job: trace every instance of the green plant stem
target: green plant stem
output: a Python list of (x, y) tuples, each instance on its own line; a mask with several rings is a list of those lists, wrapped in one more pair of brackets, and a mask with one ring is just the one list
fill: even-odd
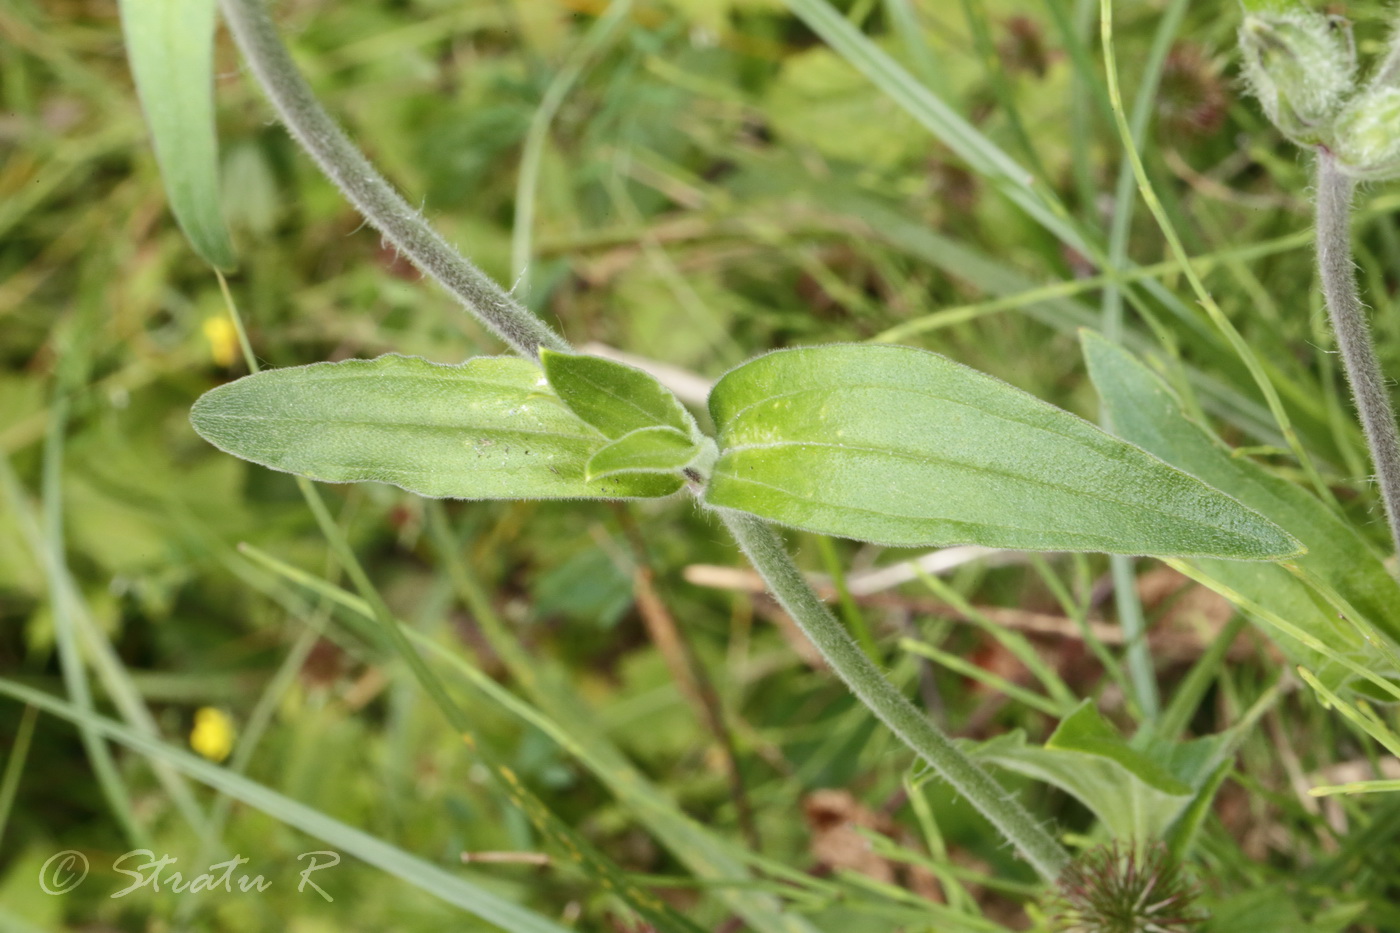
[(262, 0), (222, 0), (221, 6), (230, 29), (246, 61), (289, 131), (372, 226), (420, 269), (460, 301), (478, 320), (525, 357), (534, 358), (542, 347), (567, 351), (568, 344), (449, 244), (402, 196), (383, 178), (318, 102), (281, 40)]
[(1400, 553), (1400, 437), (1397, 433), (1395, 416), (1358, 292), (1350, 243), (1350, 216), (1353, 181), (1339, 169), (1333, 156), (1325, 149), (1319, 149), (1316, 186), (1316, 246), (1324, 296), (1346, 375), (1369, 449), (1393, 542)]
[[(1144, 720), (1150, 723), (1160, 713), (1160, 700), (1152, 652), (1146, 638), (1147, 627), (1132, 557), (1111, 555), (1110, 566), (1117, 617), (1124, 632), (1127, 668), (1133, 696)], [(1173, 0), (1158, 25), (1135, 99), (1129, 124), (1131, 139), (1140, 147), (1152, 116), (1164, 63), (1188, 6), (1186, 0)], [(1125, 159), (1120, 167), (1114, 195), (1114, 211), (1109, 234), (1108, 261), (1115, 270), (1126, 263), (1135, 202), (1134, 196), (1135, 180), (1131, 164)], [(1102, 328), (1106, 338), (1120, 345), (1123, 339), (1123, 294), (1117, 282), (1105, 286), (1102, 303)], [(1114, 429), (1106, 417), (1100, 423), (1107, 431)]]
[(1055, 880), (1070, 861), (1065, 850), (996, 780), (963, 753), (954, 743), (890, 683), (806, 582), (775, 530), (767, 522), (745, 513), (728, 511), (718, 513), (748, 558), (763, 577), (776, 598), (855, 696), (1001, 832), (1046, 880)]
[[(534, 359), (542, 346), (569, 352), (569, 345), (462, 257), (395, 193), (314, 99), (268, 17), (261, 0), (221, 0), (226, 17), (243, 54), (292, 134), (369, 220), (523, 356)], [(983, 813), (1047, 880), (1054, 880), (1069, 862), (1068, 854), (991, 775), (974, 762), (889, 682), (824, 605), (791, 560), (776, 532), (765, 521), (743, 513), (725, 513), (724, 522), (776, 597), (859, 700), (892, 729), (898, 737)], [(307, 480), (298, 481), (348, 575), (382, 621), (391, 617)], [(460, 731), (466, 732), (471, 724), (457, 721), (460, 712), (401, 634), (389, 624), (389, 633), (423, 685)]]
[(26, 705), (0, 782), (0, 841), (4, 835), (26, 762), (39, 710), (34, 705)]

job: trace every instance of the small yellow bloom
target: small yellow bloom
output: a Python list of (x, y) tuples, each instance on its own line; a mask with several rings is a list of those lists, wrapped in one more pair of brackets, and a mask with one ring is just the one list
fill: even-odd
[(203, 333), (210, 346), (211, 356), (219, 366), (227, 367), (235, 363), (239, 350), (237, 333), (231, 321), (226, 316), (216, 315), (205, 319), (202, 326)]
[(206, 758), (216, 762), (221, 762), (228, 757), (232, 750), (234, 739), (234, 728), (232, 719), (220, 710), (210, 707), (202, 707), (196, 711), (194, 725), (190, 737), (190, 745), (198, 753)]

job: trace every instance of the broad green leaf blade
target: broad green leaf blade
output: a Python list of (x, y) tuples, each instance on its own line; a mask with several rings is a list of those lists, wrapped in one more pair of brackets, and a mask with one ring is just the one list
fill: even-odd
[(1185, 473), (1073, 416), (1002, 382), (933, 353), (904, 347), (843, 345), (772, 352), (723, 376), (709, 399), (719, 436), (720, 457), (705, 496), (709, 505), (749, 512), (792, 527), (897, 546), (981, 545), (1038, 550), (1081, 550), (1144, 555), (1199, 555), (1260, 560), (1296, 554), (1298, 543), (1263, 517)]
[[(1400, 635), (1400, 589), (1368, 542), (1304, 489), (1272, 475), (1255, 463), (1234, 456), (1187, 416), (1172, 389), (1134, 356), (1087, 330), (1081, 337), (1090, 375), (1118, 435), (1225, 491), (1286, 529), (1306, 546), (1307, 553), (1294, 559), (1298, 565), (1328, 583), (1374, 626), (1393, 639)], [(1192, 562), (1203, 575), (1290, 622), (1322, 643), (1356, 659), (1374, 663), (1377, 655), (1328, 602), (1281, 566), (1197, 559)], [(1330, 687), (1352, 676), (1294, 639), (1270, 629), (1291, 660), (1319, 672)]]
[(523, 906), (503, 898), (490, 886), (484, 886), (385, 842), (365, 832), (203, 758), (34, 689), (0, 678), (0, 694), (31, 704), (56, 717), (91, 729), (151, 760), (169, 766), (210, 787), (265, 814), (277, 821), (333, 846), (337, 851), (373, 866), (500, 929), (517, 933), (565, 933), (569, 929)]
[(546, 350), (540, 356), (550, 386), (576, 415), (611, 439), (616, 439), (637, 429), (658, 426), (669, 427), (698, 439), (699, 432), (691, 415), (674, 395), (650, 375), (636, 368), (600, 357), (563, 353)]
[(1116, 839), (1146, 842), (1160, 839), (1193, 800), (1212, 774), (1200, 764), (1210, 761), (1221, 744), (1220, 736), (1211, 736), (1145, 753), (1130, 746), (1086, 700), (1074, 713), (1064, 719), (1043, 748), (1027, 745), (1019, 732), (980, 745), (974, 753), (980, 759), (1061, 788), (1093, 811)]
[(386, 355), (375, 360), (355, 360), (265, 371), (215, 389), (198, 399), (191, 416), (196, 431), (220, 449), (268, 467), (328, 482), (378, 481), (427, 496), (472, 499), (527, 498), (622, 498), (666, 496), (678, 490), (683, 481), (672, 476), (638, 475), (586, 481), (585, 464), (608, 441), (571, 413), (550, 390), (538, 368), (524, 360), (506, 357), (481, 357), (456, 366), (435, 364), (419, 358)]
[(232, 269), (236, 262), (220, 204), (213, 96), (213, 46), (216, 11), (215, 0), (121, 0), (119, 6), (128, 57), (172, 210), (191, 245), (205, 261), (220, 269)]
[(1145, 783), (1112, 759), (1083, 753), (1042, 748), (1026, 744), (1020, 732), (988, 742), (974, 753), (977, 759), (1060, 788), (1089, 808), (1117, 840), (1159, 840), (1192, 799), (1192, 795), (1168, 793)]
[(1099, 756), (1113, 761), (1144, 783), (1164, 793), (1183, 797), (1191, 792), (1191, 787), (1175, 777), (1161, 764), (1129, 745), (1101, 716), (1091, 701), (1085, 700), (1078, 709), (1063, 720), (1046, 742), (1045, 748)]
[(622, 473), (678, 473), (692, 462), (700, 452), (701, 446), (686, 434), (674, 428), (657, 426), (637, 429), (608, 444), (593, 455), (586, 465), (586, 477), (591, 480)]

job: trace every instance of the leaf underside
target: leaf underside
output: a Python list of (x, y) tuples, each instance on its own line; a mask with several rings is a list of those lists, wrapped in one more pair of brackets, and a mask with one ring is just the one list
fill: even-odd
[(709, 400), (722, 451), (705, 497), (709, 505), (746, 511), (793, 527), (890, 545), (937, 546), (971, 543), (1007, 548), (1098, 551), (1146, 555), (1205, 555), (1241, 559), (1270, 559), (1297, 553), (1298, 543), (1267, 520), (1211, 487), (1080, 419), (993, 378), (932, 353), (904, 347), (853, 345), (777, 351), (738, 367), (719, 381)]
[(216, 447), (261, 465), (327, 482), (385, 482), (425, 496), (471, 499), (660, 497), (676, 492), (683, 483), (678, 477), (655, 475), (625, 475), (586, 480), (585, 464), (608, 440), (573, 414), (548, 387), (540, 370), (528, 361), (506, 357), (480, 357), (459, 365), (442, 365), (411, 357), (386, 356), (373, 360), (355, 360), (265, 371), (215, 389), (198, 399), (190, 416), (196, 430)]

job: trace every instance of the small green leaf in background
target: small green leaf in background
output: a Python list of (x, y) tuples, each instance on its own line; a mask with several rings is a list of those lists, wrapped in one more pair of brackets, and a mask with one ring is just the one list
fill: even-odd
[[(1315, 912), (1305, 910), (1305, 906), (1316, 910), (1308, 892), (1301, 891), (1293, 884), (1277, 883), (1236, 893), (1211, 906), (1211, 916), (1201, 929), (1201, 933), (1236, 933), (1243, 930), (1267, 930), (1276, 933), (1335, 933), (1364, 928), (1356, 925), (1373, 912), (1374, 905), (1363, 900), (1349, 899)], [(1312, 912), (1311, 919), (1305, 915)]]
[(557, 617), (592, 630), (611, 630), (632, 605), (634, 582), (631, 574), (625, 571), (605, 552), (595, 547), (577, 554), (540, 576), (531, 587), (534, 614), (541, 619)]
[(677, 473), (694, 461), (702, 446), (686, 434), (672, 427), (658, 426), (638, 429), (622, 436), (601, 449), (586, 464), (586, 475), (590, 480), (621, 473)]
[(1104, 720), (1092, 703), (1086, 699), (1075, 712), (1065, 718), (1046, 742), (1045, 748), (1098, 756), (1112, 760), (1146, 784), (1167, 794), (1182, 795), (1190, 793), (1191, 788), (1174, 776), (1154, 760), (1129, 746), (1118, 732)]
[[(1308, 549), (1295, 562), (1332, 586), (1375, 627), (1393, 639), (1400, 635), (1400, 588), (1372, 547), (1351, 527), (1307, 491), (1273, 475), (1255, 463), (1233, 455), (1186, 415), (1174, 391), (1142, 362), (1097, 334), (1084, 330), (1081, 342), (1090, 373), (1116, 434), (1225, 491), (1295, 535)], [(1330, 604), (1282, 566), (1198, 559), (1191, 561), (1204, 575), (1289, 621), (1327, 646), (1374, 667), (1379, 657), (1353, 626), (1341, 619)], [(1292, 661), (1315, 671), (1332, 688), (1354, 676), (1283, 633), (1269, 630)]]
[(468, 499), (661, 497), (677, 492), (683, 482), (677, 477), (645, 473), (587, 481), (584, 466), (608, 441), (578, 418), (551, 392), (540, 370), (528, 361), (506, 357), (479, 357), (454, 366), (393, 355), (371, 360), (354, 360), (264, 371), (214, 389), (198, 399), (190, 415), (196, 431), (218, 448), (264, 466), (329, 482), (378, 481), (424, 495)]
[(699, 433), (693, 418), (676, 397), (653, 377), (639, 369), (599, 357), (544, 350), (540, 357), (550, 386), (576, 415), (613, 440), (640, 428), (669, 427), (698, 440)]
[(206, 262), (220, 269), (232, 269), (236, 258), (219, 204), (218, 157), (213, 104), (213, 44), (216, 16), (215, 0), (121, 0), (119, 6), (128, 57), (172, 210), (192, 246)]
[[(1183, 780), (1187, 775), (1175, 773), (1158, 757), (1133, 749), (1100, 715), (1087, 699), (1074, 713), (1064, 719), (1043, 748), (1026, 744), (1019, 731), (983, 744), (976, 751), (977, 758), (1055, 786), (1076, 798), (1102, 821), (1116, 839), (1143, 844), (1160, 839), (1194, 797), (1193, 781)], [(1214, 747), (1215, 736), (1180, 744), (1179, 749), (1206, 743)], [(1204, 783), (1208, 772), (1188, 775), (1196, 782)], [(1203, 758), (1193, 753), (1188, 758)]]
[(1298, 553), (1298, 543), (1269, 521), (1193, 477), (1071, 415), (998, 380), (930, 352), (893, 346), (842, 345), (779, 351), (744, 364), (722, 377), (709, 399), (719, 433), (720, 456), (706, 494), (708, 505), (739, 510), (805, 530), (899, 546), (980, 545), (1037, 550), (1080, 550), (1143, 555), (1207, 555), (1237, 559), (1271, 559)]

